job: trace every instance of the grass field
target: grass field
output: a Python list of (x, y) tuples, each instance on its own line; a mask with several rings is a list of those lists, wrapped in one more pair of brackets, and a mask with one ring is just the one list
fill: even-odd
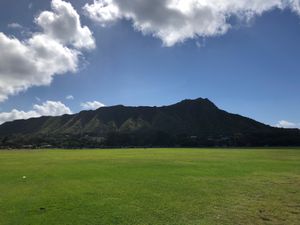
[(251, 150), (225, 149), (122, 149), (118, 150), (49, 150), (0, 151), (0, 225), (7, 225), (169, 225), (209, 225), (213, 224), (240, 225), (272, 224), (293, 225), (300, 225), (300, 150), (260, 149)]

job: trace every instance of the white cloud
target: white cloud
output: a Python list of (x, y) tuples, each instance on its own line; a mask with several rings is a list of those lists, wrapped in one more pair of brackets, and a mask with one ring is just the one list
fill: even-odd
[(282, 9), (288, 8), (300, 15), (300, 0), (151, 0), (94, 0), (93, 4), (86, 4), (84, 7), (85, 12), (90, 18), (104, 26), (120, 19), (126, 19), (132, 21), (134, 28), (140, 31), (144, 34), (151, 34), (156, 37), (160, 38), (165, 46), (171, 46), (179, 42), (183, 42), (187, 39), (191, 39), (199, 37), (208, 37), (225, 34), (231, 26), (228, 18), (235, 17), (241, 20), (248, 20), (267, 11), (271, 10), (275, 8)]
[(16, 29), (20, 29), (24, 27), (18, 23), (13, 22), (13, 23), (8, 24), (7, 26), (10, 28)]
[(26, 112), (15, 109), (14, 109), (10, 112), (4, 112), (0, 113), (0, 124), (2, 124), (5, 122), (22, 119), (26, 119), (39, 117), (44, 116), (57, 116), (65, 114), (72, 114), (72, 111), (66, 106), (62, 103), (58, 101), (59, 102), (51, 101), (47, 101), (40, 105), (34, 105), (32, 110)]
[(74, 100), (74, 96), (73, 95), (69, 95), (65, 97), (67, 98), (65, 99), (70, 100)]
[(14, 109), (10, 112), (4, 112), (0, 113), (0, 124), (2, 124), (6, 122), (21, 119), (27, 119), (41, 116), (34, 111), (30, 111), (24, 112), (26, 111), (21, 111)]
[(91, 49), (95, 48), (95, 42), (91, 32), (87, 26), (82, 27), (78, 13), (75, 10), (70, 3), (65, 2), (61, 0), (52, 0), (52, 8), (53, 12), (49, 11), (45, 11), (40, 14), (35, 20), (37, 24), (41, 27), (46, 35), (63, 44), (71, 44), (77, 48), (82, 48)]
[(284, 120), (280, 120), (282, 121), (278, 121), (278, 123), (274, 126), (281, 128), (299, 128), (300, 126), (300, 124), (298, 124)]
[(72, 114), (72, 111), (60, 101), (54, 102), (56, 101), (46, 101), (41, 105), (37, 105), (37, 104), (33, 106), (34, 111), (43, 116), (56, 116), (66, 114)]
[(81, 27), (79, 16), (70, 3), (65, 2), (61, 0), (52, 0), (51, 5), (53, 12), (47, 11), (41, 12), (35, 19), (38, 26), (42, 28), (42, 32), (36, 33), (29, 38), (24, 40), (20, 40), (14, 37), (8, 36), (0, 32), (0, 102), (6, 100), (9, 95), (13, 95), (25, 90), (33, 86), (49, 85), (52, 81), (54, 75), (77, 71), (79, 62), (79, 56), (82, 55), (81, 49), (91, 49), (95, 47), (94, 39), (90, 30), (86, 27)]
[(94, 102), (89, 102), (81, 103), (81, 105), (82, 109), (87, 110), (93, 110), (97, 109), (101, 107), (102, 107), (106, 106), (102, 103), (97, 101), (92, 101)]
[(94, 3), (92, 4), (86, 4), (84, 7), (84, 8), (90, 17), (100, 23), (103, 26), (107, 26), (105, 25), (109, 22), (113, 22), (118, 19), (121, 19), (122, 17), (122, 13), (119, 8), (116, 4), (114, 4), (113, 0), (102, 0), (98, 1), (94, 1)]

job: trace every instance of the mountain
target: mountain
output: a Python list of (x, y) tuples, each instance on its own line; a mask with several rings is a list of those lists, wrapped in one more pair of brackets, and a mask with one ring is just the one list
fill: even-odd
[(23, 147), (27, 146), (36, 147), (50, 146), (55, 147), (98, 147), (143, 146), (288, 146), (300, 146), (300, 130), (296, 129), (282, 129), (269, 126), (248, 118), (221, 110), (213, 103), (207, 99), (198, 98), (194, 100), (184, 100), (178, 103), (172, 105), (159, 107), (127, 107), (122, 105), (118, 105), (109, 107), (102, 107), (93, 111), (83, 111), (77, 114), (54, 117), (46, 117), (34, 118), (26, 120), (19, 120), (5, 123), (0, 126), (0, 146), (5, 147)]

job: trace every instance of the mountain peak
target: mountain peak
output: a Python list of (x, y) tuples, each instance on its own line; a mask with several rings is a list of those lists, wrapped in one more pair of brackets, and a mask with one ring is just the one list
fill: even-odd
[(218, 107), (211, 101), (207, 98), (198, 98), (194, 99), (187, 99), (181, 101), (181, 102), (174, 104), (177, 105), (200, 105), (213, 108), (218, 109)]

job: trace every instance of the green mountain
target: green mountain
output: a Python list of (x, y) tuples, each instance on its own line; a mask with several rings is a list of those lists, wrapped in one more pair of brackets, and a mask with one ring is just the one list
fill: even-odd
[(3, 147), (24, 147), (24, 145), (41, 146), (70, 147), (99, 147), (134, 146), (263, 146), (267, 145), (271, 146), (300, 145), (300, 130), (296, 129), (282, 129), (271, 127), (248, 118), (221, 110), (207, 99), (198, 98), (194, 100), (185, 100), (172, 105), (159, 107), (128, 107), (121, 105), (109, 107), (102, 107), (93, 111), (83, 111), (77, 114), (54, 117), (44, 117), (8, 122), (0, 126), (0, 145)]

